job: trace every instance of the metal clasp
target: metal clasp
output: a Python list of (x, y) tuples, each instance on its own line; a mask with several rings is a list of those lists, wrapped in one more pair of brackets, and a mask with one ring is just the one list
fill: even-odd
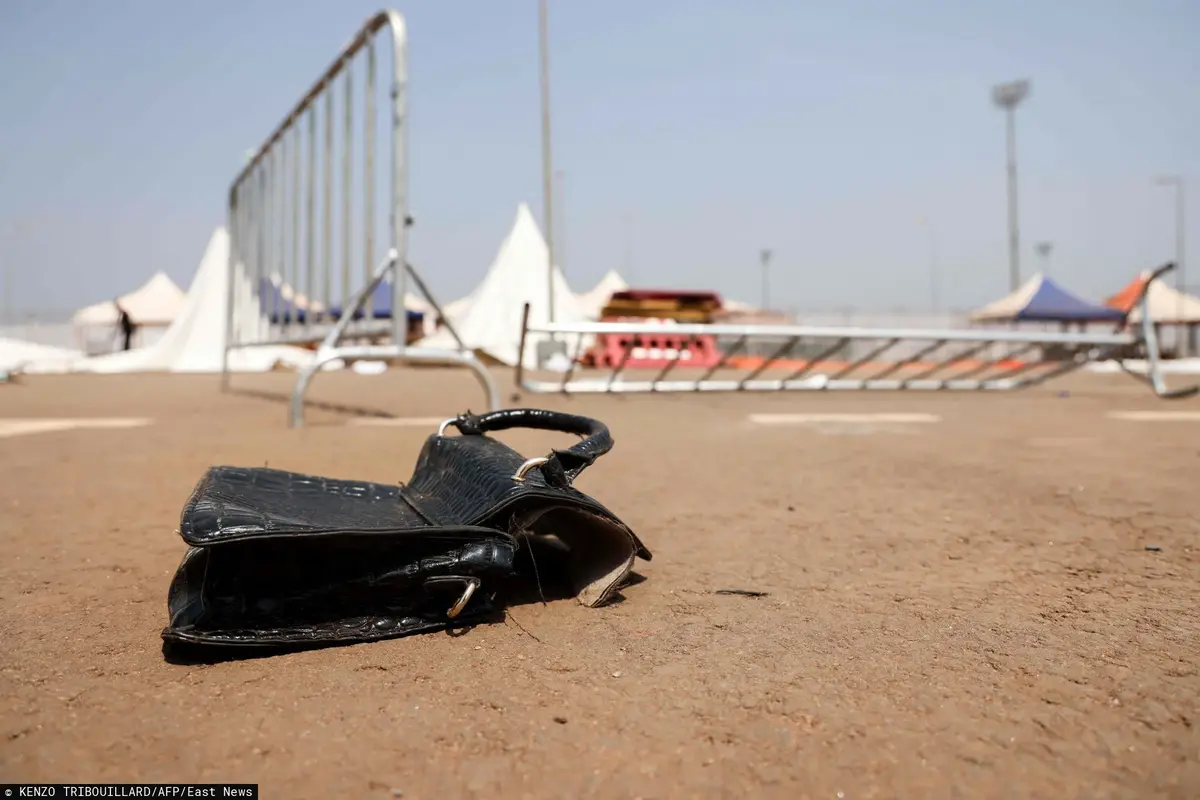
[(548, 463), (550, 459), (547, 457), (535, 457), (527, 460), (521, 465), (512, 477), (513, 481), (524, 482), (526, 474), (533, 468)]
[(480, 579), (473, 577), (448, 575), (431, 577), (425, 581), (425, 585), (444, 583), (464, 583), (464, 590), (460, 597), (447, 611), (447, 617), (452, 620), (462, 612), (481, 583)]

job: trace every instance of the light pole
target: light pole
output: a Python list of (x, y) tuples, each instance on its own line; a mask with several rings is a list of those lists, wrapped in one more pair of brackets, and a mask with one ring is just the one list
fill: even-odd
[(548, 38), (547, 9), (547, 0), (539, 0), (539, 36), (541, 75), (542, 158), (543, 162), (544, 216), (544, 225), (548, 254), (547, 274), (549, 322), (553, 323), (555, 319), (554, 306), (554, 273), (553, 194), (553, 175), (551, 145)]
[(1176, 287), (1180, 294), (1177, 315), (1183, 317), (1184, 294), (1186, 290), (1185, 271), (1185, 186), (1183, 177), (1179, 175), (1157, 177), (1156, 185), (1175, 188), (1175, 235)]
[(762, 298), (761, 302), (762, 310), (766, 311), (769, 307), (769, 263), (773, 255), (772, 249), (764, 249), (760, 251), (760, 259), (762, 274)]
[(1041, 260), (1041, 270), (1044, 276), (1049, 276), (1050, 272), (1050, 257), (1052, 252), (1053, 246), (1051, 242), (1044, 241), (1036, 244), (1034, 248)]
[(1005, 110), (1007, 134), (1008, 220), (1009, 242), (1010, 280), (1011, 290), (1016, 290), (1020, 284), (1020, 269), (1018, 217), (1015, 117), (1015, 109), (1030, 93), (1030, 83), (1027, 79), (996, 85), (991, 92), (994, 104)]

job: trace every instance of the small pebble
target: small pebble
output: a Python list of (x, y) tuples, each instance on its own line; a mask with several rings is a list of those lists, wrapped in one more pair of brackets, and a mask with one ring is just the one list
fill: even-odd
[(1156, 545), (1148, 545), (1143, 548), (1147, 551), (1155, 552), (1159, 552), (1162, 548)]
[(622, 673), (621, 671), (616, 671), (612, 673), (612, 678), (617, 678), (621, 677)]
[(562, 716), (554, 716), (554, 721), (559, 724), (567, 724), (567, 718)]

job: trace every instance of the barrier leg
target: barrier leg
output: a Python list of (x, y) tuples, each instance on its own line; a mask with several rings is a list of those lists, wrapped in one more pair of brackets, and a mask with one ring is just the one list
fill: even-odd
[[(294, 428), (302, 427), (304, 420), (304, 397), (314, 376), (326, 364), (339, 359), (355, 360), (397, 358), (396, 347), (386, 346), (347, 347), (318, 351), (313, 360), (300, 371), (293, 389), (290, 402), (289, 427)], [(419, 361), (466, 367), (474, 374), (485, 395), (488, 411), (499, 410), (500, 406), (498, 389), (491, 374), (472, 352), (455, 353), (439, 350), (416, 348), (405, 348), (403, 354), (404, 361)]]

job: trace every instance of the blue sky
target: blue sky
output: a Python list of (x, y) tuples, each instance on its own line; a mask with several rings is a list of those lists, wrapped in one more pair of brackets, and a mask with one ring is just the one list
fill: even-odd
[[(1092, 298), (1114, 291), (1140, 269), (1174, 257), (1173, 195), (1151, 183), (1156, 173), (1181, 173), (1194, 180), (1188, 227), (1194, 264), (1187, 283), (1200, 288), (1200, 4), (1187, 0), (1014, 2), (877, 2), (550, 0), (555, 166), (565, 173), (562, 212), (563, 265), (574, 288), (587, 289), (609, 266), (628, 271), (634, 284), (711, 288), (748, 301), (759, 300), (758, 251), (773, 248), (772, 305), (787, 308), (919, 308), (929, 305), (930, 247), (921, 216), (934, 228), (944, 303), (967, 308), (1007, 290), (1003, 117), (989, 102), (992, 83), (1028, 76), (1034, 89), (1018, 115), (1023, 272), (1036, 270), (1035, 241), (1053, 241), (1052, 275)], [(2, 0), (0, 18), (0, 258), (12, 265), (16, 309), (68, 308), (126, 291), (161, 268), (186, 287), (212, 228), (223, 221), (225, 192), (247, 149), (255, 148), (377, 5), (349, 0), (203, 2)], [(542, 215), (536, 0), (425, 1), (396, 6), (408, 20), (410, 39), (412, 257), (444, 300), (465, 293), (483, 275), (522, 200)]]

